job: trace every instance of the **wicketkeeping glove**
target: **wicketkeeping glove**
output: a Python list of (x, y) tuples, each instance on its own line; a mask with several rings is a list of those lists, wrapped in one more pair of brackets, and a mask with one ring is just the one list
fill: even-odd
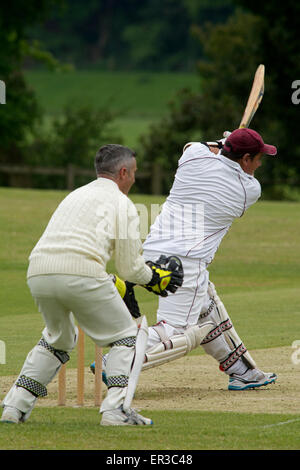
[(136, 300), (133, 287), (135, 285), (127, 281), (124, 281), (117, 276), (113, 275), (112, 279), (120, 295), (127, 307), (129, 311), (134, 318), (137, 318), (141, 316), (141, 314), (137, 300)]
[(182, 285), (183, 281), (184, 274), (182, 264), (179, 258), (175, 256), (168, 257), (161, 255), (159, 259), (154, 263), (150, 261), (147, 261), (146, 265), (150, 266), (153, 271), (153, 275), (151, 281), (147, 284), (142, 286), (149, 291), (161, 296), (165, 297), (168, 295), (168, 291), (173, 293)]

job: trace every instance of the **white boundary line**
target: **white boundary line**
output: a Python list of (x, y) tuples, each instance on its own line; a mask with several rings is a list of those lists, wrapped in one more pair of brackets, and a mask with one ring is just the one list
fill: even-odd
[(300, 418), (296, 418), (298, 419), (293, 419), (286, 421), (275, 423), (267, 425), (261, 426), (262, 429), (270, 428), (274, 427), (288, 424), (300, 421)]

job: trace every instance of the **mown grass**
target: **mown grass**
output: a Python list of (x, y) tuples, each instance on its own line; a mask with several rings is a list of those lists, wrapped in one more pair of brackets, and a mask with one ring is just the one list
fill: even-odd
[(47, 117), (45, 124), (51, 127), (51, 118), (60, 115), (65, 104), (90, 105), (97, 107), (106, 107), (120, 114), (115, 121), (115, 126), (123, 138), (126, 145), (135, 147), (140, 136), (146, 133), (150, 125), (160, 119), (166, 113), (168, 102), (173, 99), (178, 90), (187, 87), (194, 90), (199, 89), (199, 78), (196, 74), (140, 72), (117, 72), (82, 70), (58, 73), (42, 70), (32, 70), (25, 73), (28, 83), (36, 93), (39, 102), (44, 110)]
[[(300, 247), (298, 241), (300, 230), (300, 203), (258, 202), (244, 217), (236, 221), (223, 242), (210, 269), (211, 277), (234, 322), (236, 328), (250, 350), (292, 345), (293, 340), (300, 339), (299, 317), (300, 311)], [(96, 409), (52, 408), (36, 407), (29, 422), (19, 427), (4, 425), (0, 427), (0, 449), (298, 449), (299, 445), (300, 415), (276, 415), (244, 413), (220, 413), (146, 410), (156, 423), (152, 429), (104, 429), (99, 427), (99, 417)], [(27, 353), (40, 337), (43, 323), (26, 286), (27, 260), (31, 250), (44, 230), (50, 216), (67, 192), (0, 188), (0, 339), (7, 343), (7, 363), (0, 366), (0, 377), (18, 374)], [(141, 310), (147, 314), (149, 323), (154, 322), (157, 298), (140, 288), (137, 292)], [(131, 198), (137, 203), (144, 203), (149, 208), (151, 203), (161, 204), (164, 197), (136, 195)], [(86, 366), (93, 356), (93, 345), (87, 341)], [(76, 356), (74, 351), (69, 367), (76, 367)], [(192, 354), (203, 354), (199, 348)], [(0, 400), (4, 393), (0, 387)], [(111, 262), (109, 269), (114, 270)]]
[(1, 424), (0, 429), (0, 449), (27, 450), (151, 450), (222, 450), (226, 449), (237, 450), (294, 450), (299, 448), (300, 415), (293, 417), (289, 415), (247, 414), (239, 413), (218, 413), (194, 411), (159, 411), (151, 410), (143, 411), (144, 415), (150, 415), (155, 423), (152, 427), (104, 428), (99, 425), (100, 419), (97, 409), (69, 408), (36, 408), (28, 422), (17, 427), (9, 424)]
[(186, 87), (197, 89), (199, 85), (199, 79), (196, 74), (140, 72), (117, 72), (82, 70), (58, 73), (34, 70), (24, 73), (30, 86), (34, 89), (41, 104), (49, 114), (59, 114), (64, 104), (73, 101), (79, 104), (86, 104), (98, 106), (109, 106), (116, 110), (121, 110), (131, 117), (156, 117), (166, 110), (166, 105), (178, 90)]

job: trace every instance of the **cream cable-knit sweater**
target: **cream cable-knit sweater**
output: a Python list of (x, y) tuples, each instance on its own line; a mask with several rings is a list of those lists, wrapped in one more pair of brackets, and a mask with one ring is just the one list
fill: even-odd
[(101, 278), (107, 278), (106, 264), (113, 255), (116, 269), (121, 278), (140, 284), (148, 283), (152, 277), (152, 271), (145, 263), (142, 253), (142, 246), (139, 236), (138, 228), (139, 220), (136, 208), (129, 198), (120, 191), (117, 184), (108, 178), (98, 178), (98, 179), (72, 192), (61, 202), (52, 216), (43, 234), (30, 255), (27, 277), (46, 274), (67, 274)]

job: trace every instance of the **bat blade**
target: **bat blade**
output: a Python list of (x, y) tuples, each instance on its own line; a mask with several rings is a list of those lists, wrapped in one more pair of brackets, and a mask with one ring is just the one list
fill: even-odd
[(257, 69), (254, 78), (251, 90), (245, 110), (242, 119), (240, 123), (239, 128), (248, 128), (250, 123), (262, 100), (264, 93), (264, 84), (265, 66), (262, 64), (260, 64)]

